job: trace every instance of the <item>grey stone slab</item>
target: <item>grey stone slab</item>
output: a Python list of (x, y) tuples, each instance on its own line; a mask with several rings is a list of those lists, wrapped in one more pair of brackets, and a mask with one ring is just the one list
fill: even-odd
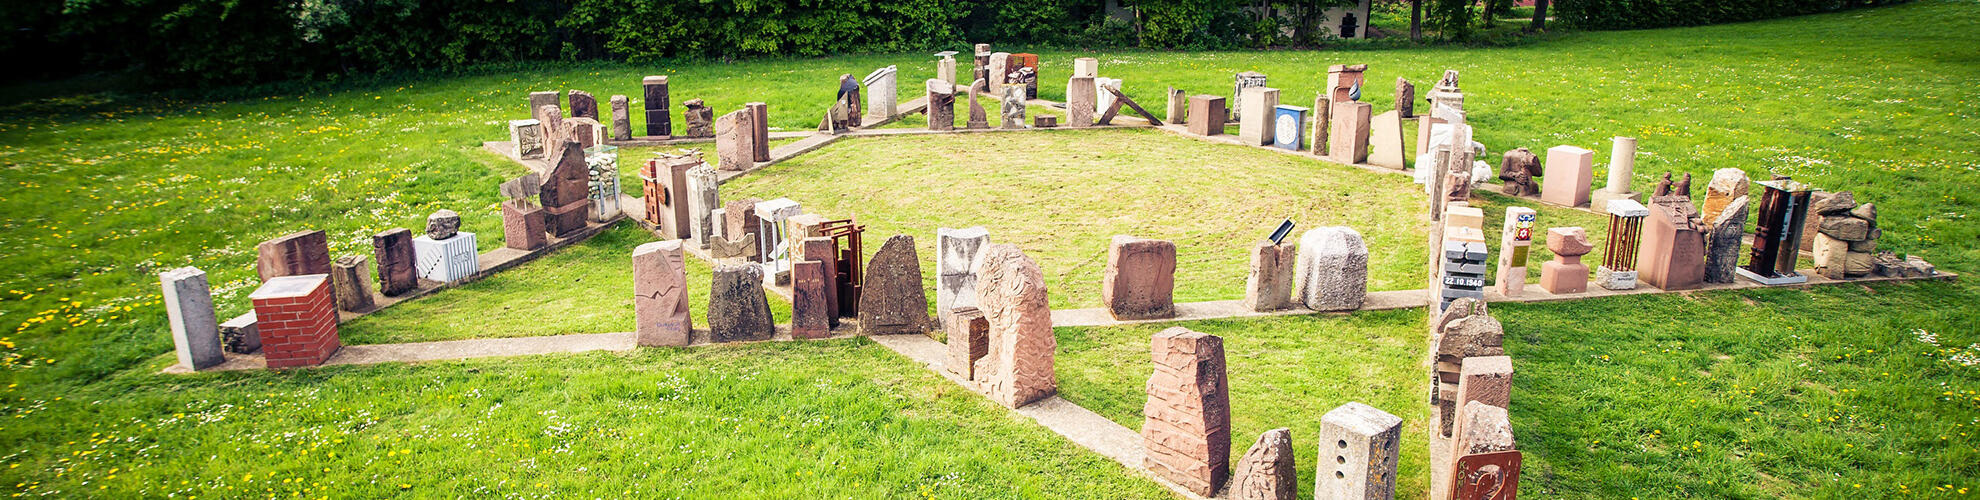
[(209, 284), (203, 271), (193, 267), (185, 267), (161, 273), (160, 277), (163, 291), (163, 301), (166, 307), (179, 363), (196, 370), (217, 365), (225, 361), (218, 324), (214, 310)]

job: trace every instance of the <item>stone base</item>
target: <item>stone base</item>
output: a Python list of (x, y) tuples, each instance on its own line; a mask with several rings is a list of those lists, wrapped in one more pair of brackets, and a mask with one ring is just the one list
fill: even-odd
[(1641, 202), (1642, 194), (1635, 192), (1625, 192), (1619, 193), (1610, 191), (1606, 189), (1600, 189), (1591, 193), (1591, 207), (1606, 207), (1609, 201), (1614, 200), (1628, 200)]
[(1771, 277), (1763, 276), (1748, 270), (1742, 267), (1735, 270), (1737, 275), (1760, 284), (1772, 286), (1805, 283), (1809, 279), (1805, 274), (1797, 273), (1788, 276), (1776, 277)]
[(1627, 290), (1636, 289), (1638, 282), (1638, 271), (1616, 271), (1603, 266), (1597, 268), (1597, 284), (1603, 288), (1611, 290)]

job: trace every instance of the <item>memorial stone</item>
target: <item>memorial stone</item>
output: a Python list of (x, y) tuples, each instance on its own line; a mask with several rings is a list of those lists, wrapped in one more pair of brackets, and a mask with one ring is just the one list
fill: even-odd
[[(1482, 232), (1474, 226), (1461, 226), (1450, 220), (1447, 213), (1446, 226), (1440, 248), (1442, 260), (1436, 297), (1439, 301), (1439, 311), (1448, 308), (1453, 301), (1465, 298), (1483, 299), (1484, 278), (1489, 251)], [(1450, 207), (1475, 209), (1470, 207)]]
[(1541, 193), (1539, 184), (1534, 178), (1544, 175), (1537, 156), (1526, 148), (1522, 147), (1506, 152), (1503, 156), (1498, 176), (1502, 183), (1501, 193), (1510, 196), (1537, 196)]
[[(641, 178), (644, 186), (647, 221), (657, 229), (661, 237), (668, 239), (693, 239), (698, 242), (705, 242), (705, 231), (698, 234), (693, 226), (698, 222), (706, 224), (706, 207), (697, 210), (694, 206), (698, 193), (693, 191), (691, 178), (695, 169), (706, 167), (696, 151), (684, 151), (679, 154), (662, 152), (647, 160), (641, 172)], [(711, 168), (708, 174), (714, 174)]]
[(1415, 86), (1403, 78), (1398, 76), (1396, 86), (1395, 108), (1401, 118), (1414, 118), (1413, 110), (1415, 94)]
[(1288, 243), (1275, 244), (1268, 240), (1261, 240), (1254, 245), (1250, 260), (1250, 270), (1248, 274), (1244, 304), (1247, 309), (1260, 312), (1288, 309), (1294, 306), (1291, 295), (1294, 279), (1295, 247)]
[(1235, 500), (1293, 500), (1297, 498), (1297, 472), (1290, 430), (1285, 427), (1267, 431), (1249, 448), (1235, 467), (1230, 481), (1231, 487), (1228, 498)]
[(813, 260), (798, 260), (793, 262), (791, 270), (792, 296), (792, 317), (791, 330), (793, 338), (802, 339), (829, 338), (832, 325), (828, 292), (827, 271), (824, 262)]
[(1107, 265), (1103, 276), (1102, 299), (1115, 319), (1126, 320), (1166, 318), (1175, 316), (1173, 300), (1174, 274), (1176, 267), (1176, 248), (1173, 242), (1116, 235), (1112, 239), (1109, 249)]
[(1734, 199), (1747, 196), (1750, 189), (1750, 180), (1744, 171), (1738, 168), (1728, 167), (1715, 170), (1712, 178), (1708, 183), (1700, 215), (1705, 221), (1718, 221), (1718, 216)]
[(928, 303), (925, 290), (922, 286), (922, 275), (912, 236), (897, 235), (889, 238), (873, 256), (865, 269), (863, 286), (857, 311), (862, 335), (915, 334), (926, 334), (932, 326), (928, 313)]
[(968, 99), (969, 114), (965, 129), (985, 129), (989, 128), (986, 111), (979, 101), (979, 94), (987, 84), (985, 80), (978, 80), (969, 88)]
[(1544, 181), (1540, 195), (1543, 202), (1572, 207), (1587, 206), (1590, 202), (1590, 183), (1592, 179), (1592, 151), (1574, 146), (1563, 145), (1549, 148), (1546, 159)]
[(1642, 236), (1644, 219), (1650, 215), (1650, 210), (1634, 200), (1610, 200), (1607, 209), (1610, 216), (1608, 239), (1605, 243), (1603, 262), (1597, 269), (1597, 284), (1611, 290), (1623, 290), (1634, 289), (1638, 281), (1637, 256)]
[(327, 360), (342, 347), (338, 337), (338, 320), (328, 276), (324, 274), (279, 276), (268, 280), (249, 296), (257, 318), (257, 326), (267, 367), (273, 369), (318, 365)]
[(1330, 133), (1330, 159), (1340, 163), (1353, 164), (1365, 163), (1369, 155), (1370, 130), (1372, 119), (1372, 105), (1361, 102), (1336, 100), (1331, 118), (1333, 129)]
[(1017, 408), (1057, 393), (1054, 366), (1055, 337), (1053, 333), (1049, 299), (1043, 275), (1037, 264), (1013, 245), (993, 244), (981, 250), (975, 268), (979, 278), (977, 303), (989, 323), (989, 351), (973, 370), (981, 380), (980, 387), (994, 400), (1008, 408)]
[(682, 137), (687, 138), (706, 138), (715, 136), (714, 119), (714, 111), (704, 104), (701, 98), (687, 100), (683, 102), (684, 108), (683, 116), (684, 129)]
[(1364, 73), (1367, 67), (1365, 63), (1354, 65), (1333, 65), (1329, 67), (1327, 85), (1328, 97), (1335, 103), (1353, 101), (1359, 101), (1361, 87), (1364, 81)]
[(1182, 89), (1178, 89), (1170, 86), (1167, 93), (1166, 114), (1165, 118), (1168, 123), (1175, 124), (1182, 124), (1186, 123), (1186, 115), (1188, 103), (1188, 98)]
[(841, 309), (838, 294), (840, 284), (838, 280), (837, 270), (839, 266), (839, 257), (836, 244), (833, 238), (824, 236), (806, 237), (801, 240), (799, 254), (802, 259), (821, 262), (823, 266), (823, 277), (825, 301), (825, 315), (830, 326), (840, 325)]
[(598, 222), (612, 221), (622, 215), (620, 180), (617, 167), (618, 150), (617, 146), (601, 145), (585, 150), (587, 198), (591, 202), (587, 214), (588, 220)]
[(252, 310), (227, 321), (219, 324), (219, 333), (225, 351), (238, 354), (248, 354), (258, 352), (261, 348), (258, 325), (258, 321)]
[(1639, 280), (1667, 291), (1695, 289), (1702, 285), (1704, 278), (1706, 235), (1708, 230), (1687, 195), (1661, 195), (1653, 197), (1639, 250)]
[(1330, 131), (1332, 127), (1333, 103), (1324, 92), (1315, 97), (1313, 108), (1315, 116), (1311, 132), (1310, 151), (1317, 156), (1326, 156), (1330, 151), (1328, 142)]
[(943, 51), (936, 54), (939, 58), (937, 62), (937, 77), (933, 80), (939, 80), (952, 86), (956, 84), (956, 62), (953, 56), (957, 52), (951, 51)]
[(1612, 154), (1608, 170), (1607, 182), (1604, 188), (1593, 193), (1591, 199), (1595, 206), (1605, 206), (1609, 200), (1625, 199), (1636, 201), (1640, 195), (1632, 190), (1630, 183), (1633, 177), (1633, 170), (1637, 147), (1637, 142), (1635, 138), (1617, 136), (1613, 138)]
[(1229, 476), (1230, 413), (1222, 338), (1173, 326), (1153, 335), (1151, 350), (1154, 369), (1148, 381), (1142, 433), (1148, 467), (1159, 477), (1169, 480), (1198, 495), (1212, 496), (1222, 489)]
[(374, 247), (374, 256), (377, 260), (379, 280), (381, 291), (385, 296), (398, 296), (413, 290), (418, 287), (415, 252), (412, 243), (412, 232), (403, 228), (396, 228), (375, 234), (372, 239)]
[(570, 116), (574, 118), (587, 118), (596, 121), (600, 116), (595, 97), (587, 92), (578, 90), (569, 90)]
[(720, 343), (728, 342), (769, 340), (776, 332), (763, 288), (763, 275), (760, 267), (752, 264), (722, 264), (714, 270), (708, 315), (712, 341)]
[(646, 127), (646, 135), (664, 138), (672, 135), (671, 102), (668, 86), (668, 77), (663, 75), (645, 76), (642, 81), (644, 115)]
[(554, 108), (559, 108), (562, 97), (561, 91), (539, 91), (528, 94), (529, 109), (532, 114), (532, 118), (542, 122), (545, 118), (542, 113), (545, 105)]
[(1347, 311), (1361, 308), (1366, 293), (1368, 250), (1361, 235), (1353, 228), (1342, 226), (1314, 228), (1303, 234), (1299, 243), (1299, 254), (1294, 295), (1308, 308), (1317, 311)]
[(589, 167), (582, 151), (576, 142), (567, 141), (560, 144), (555, 151), (556, 160), (539, 188), (540, 203), (546, 212), (546, 232), (555, 237), (567, 237), (586, 227), (591, 203), (589, 185)]
[(750, 124), (753, 137), (751, 143), (753, 154), (753, 160), (757, 162), (766, 162), (771, 160), (768, 125), (767, 104), (762, 102), (750, 102), (745, 104), (745, 109), (754, 114)]
[(1358, 402), (1348, 402), (1326, 413), (1321, 419), (1315, 488), (1316, 498), (1347, 500), (1385, 500), (1394, 498), (1395, 474), (1399, 462), (1402, 418)]
[(1588, 241), (1585, 230), (1579, 227), (1558, 227), (1549, 229), (1547, 243), (1549, 250), (1558, 258), (1542, 264), (1540, 284), (1543, 289), (1552, 294), (1580, 293), (1586, 291), (1589, 270), (1581, 260), (1582, 256), (1593, 250), (1593, 245)]
[(983, 313), (974, 306), (962, 306), (949, 311), (948, 315), (950, 323), (945, 327), (947, 352), (945, 368), (966, 381), (975, 380), (978, 376), (974, 370), (978, 361), (986, 357), (989, 351), (988, 340), (989, 324)]
[[(542, 148), (546, 155), (557, 155), (557, 148), (570, 136), (568, 127), (563, 118), (561, 110), (555, 105), (541, 107), (536, 115), (541, 127)], [(553, 156), (545, 159), (554, 159)]]
[(1000, 112), (1000, 127), (1007, 129), (1025, 129), (1026, 102), (1023, 89), (1013, 86), (1006, 88)]
[[(529, 203), (524, 199), (511, 199), (501, 203), (504, 228), (504, 245), (509, 248), (528, 251), (538, 249), (547, 246), (545, 222), (546, 214), (542, 207)], [(536, 188), (539, 184), (532, 184), (530, 188)]]
[(718, 162), (717, 170), (734, 171), (744, 171), (752, 169), (755, 165), (754, 154), (754, 113), (747, 109), (739, 109), (718, 119), (715, 127), (717, 135), (716, 139)]
[[(1245, 89), (1257, 87), (1267, 87), (1267, 75), (1253, 71), (1246, 71), (1234, 75), (1234, 88), (1231, 100), (1232, 108), (1228, 117), (1228, 121), (1243, 123), (1242, 117), (1245, 107), (1245, 100), (1244, 93)], [(1199, 116), (1192, 113), (1192, 116)]]
[(331, 260), (328, 249), (326, 233), (320, 231), (299, 231), (261, 242), (257, 248), (257, 271), (261, 280), (265, 282), (276, 277), (296, 275), (327, 274), (331, 271)]
[(429, 237), (435, 239), (445, 239), (450, 238), (457, 234), (461, 223), (461, 219), (458, 213), (447, 209), (439, 209), (428, 216), (425, 234)]
[(752, 248), (752, 261), (761, 262), (760, 244), (765, 240), (765, 235), (761, 234), (760, 215), (756, 213), (755, 206), (762, 201), (753, 197), (729, 201), (724, 208), (725, 221), (724, 234), (730, 242), (736, 242), (745, 237), (751, 237), (757, 246)]
[(612, 95), (609, 101), (611, 112), (611, 137), (617, 141), (625, 141), (630, 140), (633, 134), (630, 119), (630, 103), (628, 97), (623, 95)]
[(370, 279), (371, 270), (367, 258), (361, 255), (339, 257), (333, 264), (332, 278), (333, 294), (338, 309), (353, 312), (367, 312), (375, 308)]
[(1704, 277), (1704, 281), (1710, 283), (1734, 283), (1748, 214), (1748, 196), (1740, 195), (1722, 206), (1715, 218), (1709, 220)]
[(1260, 86), (1241, 89), (1244, 94), (1237, 100), (1243, 108), (1238, 112), (1242, 115), (1256, 118), (1239, 122), (1239, 139), (1243, 145), (1272, 145), (1276, 128), (1274, 113), (1278, 105), (1279, 95), (1278, 89)]
[(866, 94), (868, 98), (866, 104), (866, 113), (878, 120), (890, 120), (898, 115), (897, 104), (898, 97), (897, 80), (897, 70), (894, 65), (874, 70), (862, 80), (866, 87)]
[(1224, 98), (1210, 95), (1195, 95), (1190, 98), (1189, 111), (1187, 115), (1194, 118), (1187, 122), (1187, 128), (1190, 134), (1202, 136), (1220, 135), (1224, 133), (1224, 118), (1226, 114)]
[(225, 361), (221, 336), (209, 285), (204, 271), (193, 267), (183, 267), (161, 273), (162, 299), (165, 305), (179, 365), (197, 370), (221, 364)]
[(544, 154), (541, 123), (534, 119), (514, 120), (509, 121), (510, 141), (513, 145), (512, 155), (520, 159), (532, 159), (541, 158)]
[(1497, 272), (1497, 290), (1503, 295), (1510, 297), (1520, 296), (1523, 291), (1527, 274), (1527, 262), (1537, 214), (1533, 209), (1522, 207), (1508, 207), (1502, 227), (1502, 234)]
[(687, 225), (693, 238), (698, 242), (701, 248), (708, 248), (709, 242), (715, 235), (720, 234), (720, 228), (726, 224), (726, 220), (714, 216), (714, 212), (723, 208), (719, 200), (718, 177), (713, 167), (697, 159), (697, 164), (687, 170), (687, 189), (685, 202), (687, 206)]
[(952, 331), (950, 323), (953, 311), (959, 308), (976, 306), (976, 286), (978, 279), (973, 266), (976, 257), (989, 241), (987, 229), (978, 226), (961, 229), (938, 228), (936, 267), (936, 307), (939, 326), (946, 332)]
[(928, 130), (941, 131), (954, 130), (954, 117), (955, 85), (939, 79), (927, 80), (925, 84), (928, 120), (927, 125)]
[(1087, 127), (1093, 124), (1098, 89), (1095, 85), (1094, 77), (1074, 76), (1069, 81), (1069, 85), (1067, 107), (1068, 111), (1067, 124), (1071, 127)]
[(983, 79), (985, 80), (984, 91), (996, 95), (1002, 95), (1009, 71), (1010, 54), (1005, 52), (994, 52), (990, 57)]
[(634, 301), (637, 345), (646, 347), (685, 346), (691, 342), (692, 321), (689, 314), (686, 270), (684, 262), (685, 255), (681, 239), (643, 243), (635, 248), (631, 256), (634, 279)]
[(428, 236), (415, 237), (412, 241), (415, 255), (416, 268), (420, 279), (448, 283), (456, 283), (471, 277), (479, 271), (475, 234), (470, 232), (460, 232), (446, 239), (435, 239)]

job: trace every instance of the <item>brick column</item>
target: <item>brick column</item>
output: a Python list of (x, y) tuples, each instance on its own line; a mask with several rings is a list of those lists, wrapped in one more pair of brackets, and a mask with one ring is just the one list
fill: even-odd
[(337, 323), (338, 319), (328, 275), (321, 274), (277, 277), (268, 281), (250, 295), (258, 322), (259, 333), (268, 368), (284, 368), (320, 365), (341, 348)]

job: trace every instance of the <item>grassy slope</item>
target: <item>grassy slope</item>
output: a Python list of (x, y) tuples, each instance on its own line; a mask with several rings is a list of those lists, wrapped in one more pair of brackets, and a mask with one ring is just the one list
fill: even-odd
[[(126, 367), (148, 372), (169, 349), (152, 273), (177, 265), (196, 264), (212, 272), (224, 313), (239, 312), (252, 275), (253, 242), (301, 227), (329, 229), (336, 253), (364, 253), (364, 236), (390, 226), (413, 226), (431, 209), (452, 208), (469, 215), (466, 229), (497, 235), (493, 184), (516, 169), (478, 150), (478, 142), (501, 137), (500, 121), (522, 115), (528, 89), (583, 87), (598, 94), (631, 93), (647, 67), (592, 64), (226, 102), (191, 103), (91, 94), (36, 102), (0, 110), (1, 212), (0, 321), (19, 326), (0, 343), (6, 414), (50, 419), (29, 438), (7, 425), (9, 463), (30, 462), (34, 469), (0, 469), (3, 480), (54, 475), (65, 442), (90, 440), (74, 419), (102, 406), (67, 407), (58, 396), (177, 410), (185, 401), (137, 402), (128, 381), (90, 383)], [(1522, 373), (1513, 413), (1533, 470), (1524, 493), (1567, 497), (1682, 496), (1840, 496), (1869, 488), (1876, 496), (1974, 487), (1976, 368), (1951, 359), (1980, 355), (1970, 304), (1980, 302), (1970, 279), (1964, 283), (1614, 299), (1570, 304), (1500, 306)], [(1666, 168), (1703, 176), (1723, 166), (1785, 173), (1879, 203), (1888, 248), (1920, 253), (1947, 268), (1971, 273), (1980, 257), (1980, 227), (1964, 219), (1975, 205), (1974, 118), (1978, 11), (1968, 2), (1934, 1), (1882, 9), (1731, 26), (1582, 35), (1524, 48), (1326, 53), (1127, 53), (1103, 55), (1102, 74), (1127, 79), (1127, 92), (1154, 106), (1166, 86), (1225, 93), (1230, 73), (1254, 68), (1272, 75), (1289, 102), (1309, 101), (1330, 62), (1371, 63), (1369, 101), (1387, 108), (1386, 79), (1407, 75), (1423, 89), (1445, 66), (1466, 70), (1464, 85), (1480, 139), (1493, 149), (1570, 143), (1603, 150), (1610, 135), (1633, 135), (1642, 140), (1638, 187)], [(823, 108), (837, 73), (926, 59), (904, 55), (676, 66), (676, 100), (704, 96), (722, 111), (752, 100), (770, 101), (776, 128), (808, 128)], [(1069, 348), (1061, 368), (1068, 395), (1132, 426), (1139, 374), (1087, 375), (1087, 364), (1136, 363), (1139, 355), (1087, 356)], [(1237, 400), (1241, 434), (1314, 420), (1331, 402)], [(1073, 54), (1047, 52), (1044, 81), (1062, 80)], [(1294, 322), (1255, 327), (1296, 337), (1323, 327)], [(903, 65), (904, 83), (930, 76), (932, 64)], [(1108, 336), (1134, 353), (1145, 331)], [(381, 376), (350, 369), (343, 383), (366, 386)], [(1403, 389), (1404, 403), (1380, 403), (1406, 417), (1415, 391)], [(1300, 355), (1322, 360), (1329, 345), (1307, 345)], [(600, 266), (620, 267), (622, 258), (601, 251)], [(1042, 97), (1058, 98), (1057, 85), (1042, 85)], [(1303, 378), (1279, 363), (1262, 367)]]

